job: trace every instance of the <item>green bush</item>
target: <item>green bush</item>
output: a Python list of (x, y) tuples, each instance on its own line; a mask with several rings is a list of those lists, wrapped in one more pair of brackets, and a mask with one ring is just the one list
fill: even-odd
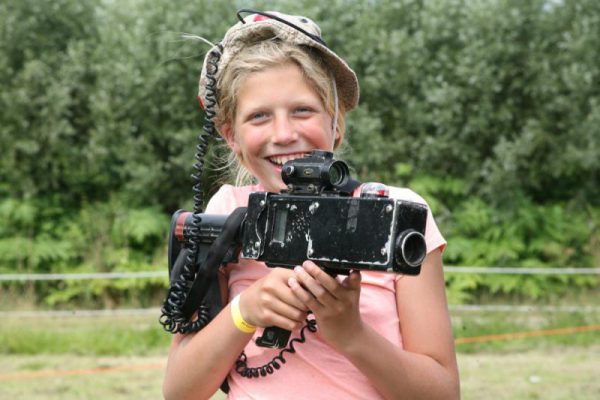
[[(449, 265), (499, 267), (552, 268), (585, 268), (599, 265), (598, 241), (600, 237), (600, 221), (598, 209), (587, 208), (579, 209), (576, 202), (540, 205), (526, 198), (519, 199), (517, 208), (503, 208), (487, 202), (480, 197), (468, 195), (463, 191), (465, 183), (459, 180), (445, 180), (418, 176), (407, 182), (409, 186), (426, 197), (448, 242), (444, 255), (445, 263)], [(580, 288), (599, 286), (600, 281), (596, 275), (519, 275), (451, 274), (447, 276), (450, 300), (454, 303), (468, 301), (483, 293), (499, 294), (532, 299), (558, 299), (573, 287)]]
[[(53, 211), (46, 199), (39, 198), (29, 202), (20, 202), (10, 199), (0, 202), (0, 226), (4, 227), (0, 241), (0, 271), (29, 273), (36, 272), (118, 272), (127, 271), (166, 270), (166, 241), (170, 219), (157, 208), (133, 208), (115, 198), (103, 203), (85, 204), (76, 212), (68, 213), (58, 207)], [(13, 286), (35, 293), (37, 299), (51, 306), (66, 304), (75, 300), (92, 306), (124, 304), (148, 304), (149, 300), (163, 294), (168, 280), (164, 278), (139, 280), (129, 279), (114, 281), (101, 280), (87, 281), (74, 280), (13, 284)]]
[[(327, 42), (355, 68), (361, 83), (361, 107), (348, 116), (348, 143), (344, 154), (361, 179), (408, 185), (429, 201), (449, 243), (445, 261), (450, 264), (532, 266), (599, 266), (599, 229), (600, 57), (600, 3), (595, 0), (493, 0), (481, 1), (347, 0), (298, 2), (282, 0), (254, 3), (257, 9), (278, 9), (309, 16), (320, 22)], [(217, 42), (235, 19), (238, 2), (207, 0), (188, 2), (182, 0), (58, 1), (11, 0), (0, 3), (0, 272), (107, 271), (164, 268), (165, 238), (170, 213), (191, 203), (191, 169), (195, 142), (203, 121), (197, 102), (197, 78), (207, 45), (199, 40), (181, 40), (186, 32)], [(449, 276), (450, 294), (462, 302), (483, 291), (544, 297), (574, 285), (592, 285), (593, 279), (582, 277)], [(85, 284), (72, 282), (32, 284), (40, 299), (55, 305), (75, 300), (115, 302), (119, 298), (151, 297), (165, 282), (122, 282)], [(204, 190), (212, 193), (218, 172), (209, 171)]]

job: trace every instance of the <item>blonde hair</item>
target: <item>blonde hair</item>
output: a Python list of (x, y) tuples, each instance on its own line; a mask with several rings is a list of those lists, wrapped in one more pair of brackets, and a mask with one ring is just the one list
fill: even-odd
[[(250, 74), (263, 71), (269, 68), (292, 62), (299, 67), (308, 83), (316, 92), (328, 113), (333, 119), (337, 115), (335, 123), (339, 137), (334, 146), (336, 148), (342, 143), (345, 131), (345, 110), (343, 104), (336, 102), (335, 82), (333, 76), (329, 71), (318, 51), (311, 47), (294, 45), (274, 38), (262, 40), (244, 47), (230, 62), (219, 78), (217, 84), (217, 99), (219, 106), (219, 111), (215, 118), (215, 125), (218, 127), (226, 123), (232, 124), (236, 117), (237, 95), (246, 79)], [(234, 153), (229, 150), (227, 158), (222, 168), (228, 170), (233, 181), (237, 186), (250, 183), (254, 180), (252, 176), (241, 164)]]

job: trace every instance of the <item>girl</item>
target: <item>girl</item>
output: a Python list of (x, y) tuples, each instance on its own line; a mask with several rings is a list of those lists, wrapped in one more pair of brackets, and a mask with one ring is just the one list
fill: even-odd
[[(230, 303), (202, 330), (193, 334), (175, 336), (171, 347), (163, 391), (167, 399), (209, 399), (227, 377), (232, 399), (378, 399), (450, 399), (459, 397), (459, 379), (445, 294), (441, 253), (446, 244), (429, 212), (426, 231), (427, 253), (419, 276), (414, 277), (367, 271), (353, 271), (343, 279), (331, 277), (309, 260), (294, 269), (270, 268), (259, 262), (243, 259), (226, 267)], [(242, 172), (237, 175), (238, 184), (246, 171), (257, 184), (242, 186), (223, 185), (209, 202), (206, 213), (227, 215), (235, 208), (246, 205), (250, 193), (256, 191), (278, 192), (285, 187), (281, 177), (281, 167), (286, 161), (303, 156), (315, 149), (333, 151), (344, 139), (344, 114), (357, 105), (359, 91), (356, 76), (344, 61), (326, 47), (317, 25), (306, 18), (273, 12), (252, 14), (228, 30), (222, 42), (205, 59), (200, 81), (200, 102), (213, 108), (215, 126), (229, 147)], [(285, 355), (285, 363), (278, 363), (274, 373), (251, 379), (238, 373), (244, 366), (255, 367), (268, 364), (280, 351), (256, 346), (255, 341), (264, 327), (275, 326), (292, 331), (292, 337), (298, 337), (307, 317), (315, 319), (318, 329), (314, 334), (303, 329), (307, 341), (295, 345), (295, 353)], [(422, 198), (407, 189), (389, 188), (391, 197), (425, 203)], [(211, 103), (210, 90), (216, 89), (216, 104)], [(214, 68), (215, 88), (214, 83), (206, 68)], [(243, 351), (242, 363), (236, 361)]]

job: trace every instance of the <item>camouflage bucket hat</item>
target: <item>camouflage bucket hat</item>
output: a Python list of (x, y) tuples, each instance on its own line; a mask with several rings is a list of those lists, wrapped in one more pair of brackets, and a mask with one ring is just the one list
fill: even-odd
[[(207, 69), (211, 63), (211, 58), (215, 58), (213, 62), (217, 68), (217, 72), (214, 78), (218, 81), (222, 71), (226, 69), (230, 61), (245, 47), (260, 39), (275, 38), (298, 45), (308, 46), (319, 50), (325, 63), (333, 75), (336, 85), (339, 98), (348, 112), (358, 105), (359, 95), (359, 86), (357, 76), (344, 60), (329, 49), (321, 37), (321, 31), (318, 25), (308, 18), (300, 16), (294, 16), (276, 12), (261, 12), (243, 9), (238, 12), (238, 16), (241, 20), (229, 29), (221, 42), (210, 49), (204, 60), (199, 83), (199, 100), (202, 107), (210, 104), (216, 114), (218, 105), (210, 100), (207, 96), (209, 80), (207, 76)], [(242, 19), (240, 13), (252, 13)], [(214, 52), (220, 53), (220, 57), (214, 57)]]

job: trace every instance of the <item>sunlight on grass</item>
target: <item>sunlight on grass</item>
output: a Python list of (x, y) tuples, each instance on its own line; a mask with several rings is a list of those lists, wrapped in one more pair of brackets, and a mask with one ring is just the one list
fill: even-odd
[[(171, 335), (163, 331), (155, 315), (125, 316), (33, 318), (5, 318), (0, 328), (0, 398), (55, 399), (104, 398), (119, 399), (142, 398), (162, 398), (161, 387)], [(457, 350), (461, 379), (463, 399), (493, 398), (502, 400), (523, 399), (600, 399), (600, 365), (597, 361), (600, 357), (600, 331), (458, 345)], [(452, 318), (455, 337), (462, 338), (493, 334), (521, 332), (600, 323), (600, 315), (592, 313), (581, 314), (453, 312)], [(216, 393), (212, 400), (221, 400), (226, 397), (221, 393)]]

